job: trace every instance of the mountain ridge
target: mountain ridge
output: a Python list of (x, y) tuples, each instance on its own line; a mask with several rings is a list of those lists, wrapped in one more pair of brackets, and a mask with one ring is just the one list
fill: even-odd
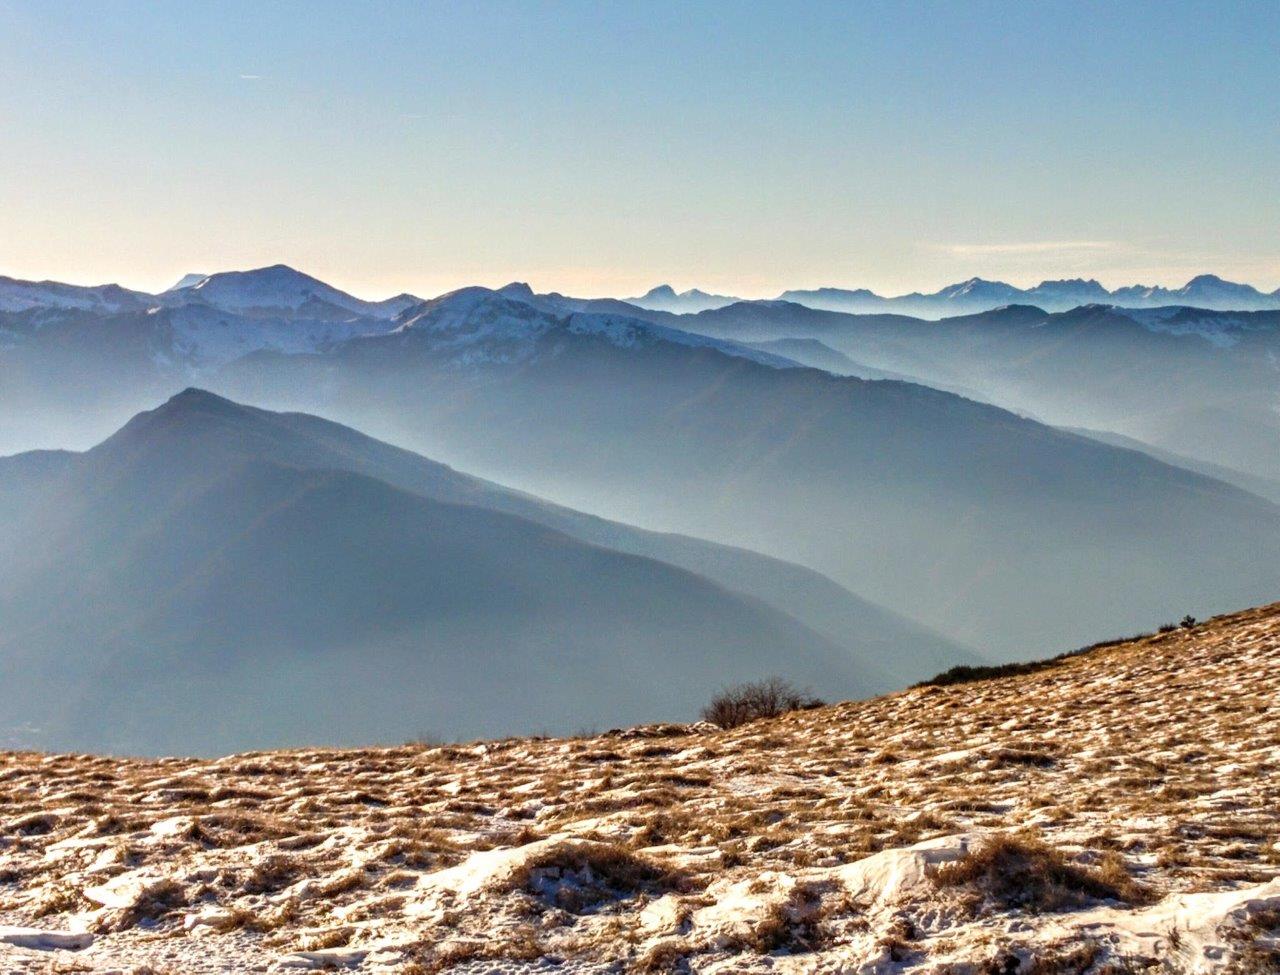
[(1280, 309), (1280, 290), (1267, 294), (1250, 285), (1230, 282), (1211, 274), (1196, 275), (1180, 288), (1134, 285), (1109, 290), (1095, 280), (1073, 279), (1045, 280), (1030, 288), (1020, 288), (1003, 282), (974, 278), (927, 293), (916, 292), (894, 296), (883, 296), (864, 289), (825, 288), (783, 291), (779, 298), (817, 309), (867, 314), (897, 311), (929, 319), (986, 311), (1011, 303), (1025, 303), (1050, 311), (1064, 311), (1083, 304), (1111, 304), (1126, 308), (1152, 308), (1173, 305), (1187, 305), (1217, 311), (1263, 311)]
[[(232, 364), (218, 376), (214, 387), (237, 398), (335, 416), (479, 474), (624, 520), (736, 544), (815, 568), (852, 590), (908, 616), (923, 608), (925, 624), (972, 646), (996, 615), (1025, 651), (1047, 637), (1046, 621), (1056, 621), (1055, 644), (1082, 636), (1078, 622), (1104, 604), (1112, 614), (1094, 623), (1117, 629), (1155, 612), (1176, 592), (1186, 601), (1244, 602), (1262, 591), (1269, 568), (1241, 575), (1240, 564), (1255, 565), (1240, 529), (1251, 523), (1249, 549), (1270, 546), (1279, 526), (1276, 507), (1243, 491), (1146, 457), (1061, 433), (1010, 412), (918, 385), (833, 376), (820, 370), (770, 365), (721, 347), (672, 343), (656, 332), (640, 344), (619, 343), (602, 331), (574, 332), (555, 311), (540, 313), (524, 304), (511, 324), (522, 340), (515, 355), (503, 341), (485, 351), (404, 331), (352, 341), (318, 357), (257, 356)], [(1186, 561), (1162, 552), (1178, 534), (1194, 538), (1211, 562), (1231, 548), (1244, 560), (1208, 573), (1212, 586), (1177, 577)], [(1086, 563), (1105, 551), (1112, 571), (1128, 578), (1124, 603)], [(696, 328), (703, 318), (789, 309), (732, 305), (688, 320)], [(1034, 322), (1043, 312), (1011, 309), (1007, 317)], [(722, 339), (754, 341), (767, 336), (725, 331)], [(1062, 598), (1062, 571), (1072, 574), (1071, 597)], [(1218, 585), (1241, 588), (1230, 597), (1209, 594)], [(1079, 527), (1112, 524), (1109, 538)], [(972, 577), (972, 564), (988, 567), (979, 586)], [(1031, 613), (1030, 589), (1047, 600)], [(1025, 607), (1015, 624), (1009, 606)], [(930, 552), (923, 562), (908, 553)]]
[[(1131, 285), (1109, 290), (1093, 279), (1046, 279), (1028, 289), (978, 277), (947, 285), (931, 293), (914, 292), (887, 297), (865, 288), (829, 287), (785, 290), (776, 299), (745, 299), (693, 289), (678, 293), (669, 285), (660, 285), (634, 298), (574, 299), (551, 295), (569, 303), (612, 302), (619, 306), (680, 315), (695, 314), (741, 302), (790, 301), (813, 308), (860, 313), (900, 312), (930, 319), (989, 310), (1011, 302), (1034, 304), (1048, 311), (1063, 311), (1081, 304), (1110, 303), (1119, 307), (1142, 308), (1182, 305), (1220, 311), (1280, 311), (1280, 287), (1269, 293), (1247, 284), (1228, 281), (1213, 273), (1196, 274), (1181, 287)], [(326, 318), (358, 316), (389, 319), (424, 301), (408, 292), (381, 300), (364, 300), (282, 263), (248, 270), (188, 274), (162, 293), (150, 294), (113, 285), (79, 286), (50, 281), (36, 282), (0, 276), (0, 312), (45, 307), (119, 311), (201, 301), (221, 310), (259, 315), (286, 314)], [(535, 296), (528, 283), (514, 282), (498, 290), (523, 301)]]
[[(739, 550), (614, 524), (503, 489), (314, 416), (270, 413), (192, 387), (130, 420), (117, 433), (83, 454), (39, 454), (0, 459), (0, 495), (13, 517), (0, 531), (7, 633), (0, 637), (9, 735), (24, 716), (43, 726), (48, 743), (84, 741), (94, 727), (118, 748), (231, 747), (237, 742), (412, 734), (411, 715), (427, 714), (457, 734), (601, 721), (606, 698), (623, 710), (657, 717), (694, 707), (723, 680), (786, 668), (807, 684), (884, 689), (902, 681), (910, 653), (916, 675), (948, 659), (974, 659), (963, 649), (842, 591), (816, 573)], [(335, 708), (356, 664), (383, 679), (394, 666), (429, 682), (406, 685), (401, 718), (370, 705), (321, 725), (304, 704), (305, 694)], [(146, 702), (174, 697), (207, 714), (209, 724), (190, 727)], [(253, 719), (267, 692), (293, 705)], [(67, 673), (69, 647), (77, 647), (78, 665)], [(791, 605), (818, 630), (779, 607)], [(468, 653), (487, 663), (472, 673)]]

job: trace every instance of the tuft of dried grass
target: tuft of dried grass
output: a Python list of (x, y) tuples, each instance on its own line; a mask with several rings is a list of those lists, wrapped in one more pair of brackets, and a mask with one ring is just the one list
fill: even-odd
[(1050, 912), (1081, 906), (1092, 900), (1114, 900), (1131, 904), (1145, 903), (1150, 894), (1131, 877), (1118, 854), (1107, 854), (1096, 869), (1072, 864), (1058, 851), (1031, 835), (999, 834), (988, 839), (962, 859), (937, 868), (931, 876), (938, 887), (968, 887), (1004, 909)]

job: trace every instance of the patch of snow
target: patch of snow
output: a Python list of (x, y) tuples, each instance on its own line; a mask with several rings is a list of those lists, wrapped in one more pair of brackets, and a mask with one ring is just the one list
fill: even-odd
[(278, 316), (284, 313), (293, 313), (315, 318), (335, 318), (361, 316), (389, 319), (415, 304), (418, 300), (410, 295), (401, 295), (382, 301), (366, 301), (285, 265), (275, 265), (247, 271), (220, 272), (192, 281), (192, 275), (185, 276), (174, 288), (159, 297), (168, 305), (205, 304), (221, 310), (251, 316)]
[(1153, 332), (1175, 335), (1195, 335), (1220, 348), (1228, 348), (1237, 344), (1243, 332), (1265, 330), (1268, 326), (1245, 317), (1228, 312), (1218, 312), (1180, 306), (1167, 306), (1147, 309), (1124, 309), (1124, 314)]
[(293, 354), (322, 352), (352, 338), (386, 333), (391, 326), (387, 321), (369, 318), (355, 318), (339, 321), (323, 319), (265, 317), (251, 318), (229, 313), (206, 305), (193, 304), (166, 310), (171, 336), (171, 347), (167, 353), (160, 353), (165, 362), (180, 361), (199, 367), (224, 364), (253, 352), (265, 350)]
[(292, 953), (281, 958), (276, 963), (275, 968), (279, 970), (326, 970), (352, 968), (359, 966), (370, 953), (367, 949), (330, 948), (313, 951), (301, 951)]
[(153, 296), (128, 290), (117, 285), (79, 286), (50, 281), (34, 282), (0, 276), (0, 311), (18, 312), (36, 308), (51, 308), (111, 313), (129, 309), (139, 309), (155, 302)]
[(17, 947), (43, 951), (67, 950), (76, 951), (89, 947), (94, 942), (94, 934), (87, 932), (69, 932), (44, 929), (20, 927), (0, 927), (0, 943), (11, 945)]

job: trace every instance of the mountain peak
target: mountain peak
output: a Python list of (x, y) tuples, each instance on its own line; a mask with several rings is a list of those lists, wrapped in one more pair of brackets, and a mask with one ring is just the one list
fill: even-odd
[(1058, 287), (1086, 287), (1092, 289), (1096, 288), (1105, 290), (1101, 284), (1095, 279), (1086, 279), (1079, 277), (1074, 278), (1048, 279), (1041, 281), (1037, 288)]
[(640, 300), (649, 299), (672, 299), (677, 297), (677, 294), (672, 286), (665, 284), (654, 287), (642, 296)]
[(529, 284), (525, 282), (512, 282), (497, 290), (497, 293), (506, 297), (521, 300), (529, 300), (535, 298), (535, 293)]
[(164, 436), (185, 436), (211, 418), (217, 420), (241, 420), (258, 411), (197, 387), (189, 387), (177, 393), (155, 408), (138, 413), (110, 437), (91, 450), (100, 452), (109, 451), (121, 445), (142, 445), (158, 434)]
[(977, 299), (1006, 298), (1021, 294), (1019, 290), (1004, 282), (987, 280), (977, 277), (973, 277), (962, 282), (942, 288), (936, 295), (946, 298), (973, 298)]
[(544, 331), (554, 319), (527, 302), (498, 291), (479, 286), (471, 286), (447, 293), (414, 308), (400, 319), (399, 329), (406, 332), (433, 333), (437, 336), (449, 335), (454, 344), (478, 342), (516, 338), (523, 342), (534, 334)]
[(1181, 289), (1173, 293), (1178, 297), (1191, 300), (1218, 303), (1226, 301), (1242, 302), (1238, 307), (1248, 309), (1267, 304), (1265, 296), (1251, 285), (1229, 281), (1212, 274), (1202, 274), (1193, 278)]
[(399, 298), (378, 302), (365, 301), (285, 264), (279, 263), (254, 269), (219, 272), (206, 276), (191, 284), (189, 275), (163, 296), (170, 304), (205, 303), (222, 310), (252, 317), (273, 316), (317, 318), (334, 321), (359, 316), (389, 319), (413, 302)]
[(205, 275), (199, 274), (187, 274), (166, 293), (188, 289), (203, 290), (219, 282), (257, 282), (270, 283), (277, 286), (294, 281), (323, 285), (320, 281), (285, 264), (278, 263), (272, 265), (244, 270), (223, 271)]
[(167, 289), (163, 293), (167, 293), (174, 292), (188, 288), (194, 287), (210, 275), (203, 273), (188, 273)]
[(192, 386), (184, 389), (170, 397), (161, 407), (172, 406), (176, 407), (189, 405), (216, 404), (236, 405), (230, 400), (202, 388)]
[(147, 416), (169, 417), (198, 414), (240, 415), (246, 413), (249, 408), (207, 390), (196, 387), (187, 387), (171, 397), (155, 409), (140, 415)]

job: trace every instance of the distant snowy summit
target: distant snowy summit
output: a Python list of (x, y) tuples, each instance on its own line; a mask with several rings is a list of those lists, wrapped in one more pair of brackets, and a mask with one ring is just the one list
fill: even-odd
[(59, 309), (105, 313), (146, 308), (155, 302), (155, 296), (129, 290), (114, 284), (98, 286), (79, 286), (50, 281), (27, 281), (0, 276), (0, 312), (22, 312), (34, 309)]
[(1009, 304), (1028, 304), (1050, 312), (1064, 311), (1087, 304), (1111, 304), (1127, 308), (1148, 308), (1168, 306), (1186, 306), (1219, 311), (1253, 311), (1280, 310), (1280, 289), (1267, 294), (1247, 284), (1230, 282), (1209, 273), (1197, 276), (1179, 289), (1138, 285), (1109, 290), (1095, 280), (1078, 279), (1046, 280), (1032, 288), (1022, 289), (1004, 282), (973, 278), (928, 294), (917, 292), (887, 298), (866, 289), (825, 288), (785, 291), (779, 299), (817, 309), (863, 314), (896, 313), (925, 318), (936, 318), (978, 313)]
[[(1280, 310), (1280, 289), (1267, 293), (1247, 284), (1231, 282), (1211, 274), (1201, 274), (1177, 290), (1157, 286), (1135, 285), (1109, 290), (1095, 279), (1048, 279), (1031, 288), (1022, 288), (1003, 282), (975, 277), (943, 287), (932, 293), (915, 292), (887, 297), (865, 288), (826, 287), (785, 291), (775, 299), (817, 309), (859, 314), (895, 313), (930, 319), (978, 313), (1013, 304), (1028, 304), (1050, 312), (1065, 311), (1088, 304), (1110, 304), (1128, 308), (1151, 308), (1169, 306), (1187, 306), (1218, 311), (1259, 311)], [(697, 314), (749, 300), (695, 289), (679, 292), (664, 283), (637, 297), (620, 300), (646, 310), (676, 314)]]
[(110, 314), (159, 308), (198, 305), (247, 317), (343, 320), (358, 317), (390, 320), (422, 300), (406, 293), (380, 301), (364, 300), (282, 264), (257, 269), (206, 274), (187, 274), (168, 290), (156, 295), (132, 290), (114, 284), (85, 286), (48, 281), (33, 282), (0, 276), (0, 312), (21, 312), (33, 309), (58, 309)]
[(283, 264), (249, 271), (222, 272), (202, 277), (187, 275), (172, 289), (159, 296), (163, 304), (200, 303), (250, 316), (272, 316), (284, 313), (300, 317), (337, 319), (361, 316), (376, 318), (391, 318), (421, 301), (417, 297), (403, 294), (381, 301), (365, 301)]
[(649, 310), (670, 312), (676, 314), (694, 314), (702, 311), (713, 310), (735, 303), (742, 300), (734, 297), (712, 294), (697, 289), (693, 289), (678, 293), (668, 284), (655, 287), (639, 298), (621, 299), (628, 303)]
[(589, 336), (619, 347), (632, 348), (662, 343), (686, 347), (709, 348), (772, 366), (785, 367), (797, 365), (792, 360), (741, 344), (660, 325), (623, 314), (578, 311), (559, 301), (535, 295), (527, 285), (514, 284), (496, 291), (480, 287), (464, 288), (416, 306), (399, 317), (397, 332), (406, 337), (426, 340), (437, 355), (446, 355), (458, 364), (527, 361), (560, 340)]
[[(823, 288), (785, 291), (774, 300), (750, 300), (693, 289), (679, 292), (665, 283), (638, 297), (623, 299), (583, 299), (535, 292), (528, 283), (514, 282), (494, 292), (508, 300), (562, 313), (588, 311), (618, 314), (697, 315), (741, 303), (764, 307), (784, 301), (814, 309), (859, 314), (900, 314), (929, 319), (981, 313), (1009, 305), (1028, 305), (1053, 313), (1088, 305), (1112, 305), (1129, 309), (1184, 308), (1231, 312), (1280, 310), (1280, 289), (1269, 294), (1251, 286), (1204, 273), (1177, 289), (1136, 285), (1110, 290), (1092, 279), (1046, 280), (1028, 289), (976, 277), (930, 292), (885, 297), (865, 288)], [(220, 313), (250, 320), (342, 324), (351, 323), (360, 334), (378, 329), (374, 323), (392, 323), (428, 302), (406, 293), (381, 300), (366, 300), (281, 263), (253, 270), (187, 274), (167, 290), (155, 295), (111, 284), (86, 286), (49, 281), (28, 281), (0, 276), (0, 313), (82, 312), (98, 315), (188, 309), (193, 320), (206, 321)]]

